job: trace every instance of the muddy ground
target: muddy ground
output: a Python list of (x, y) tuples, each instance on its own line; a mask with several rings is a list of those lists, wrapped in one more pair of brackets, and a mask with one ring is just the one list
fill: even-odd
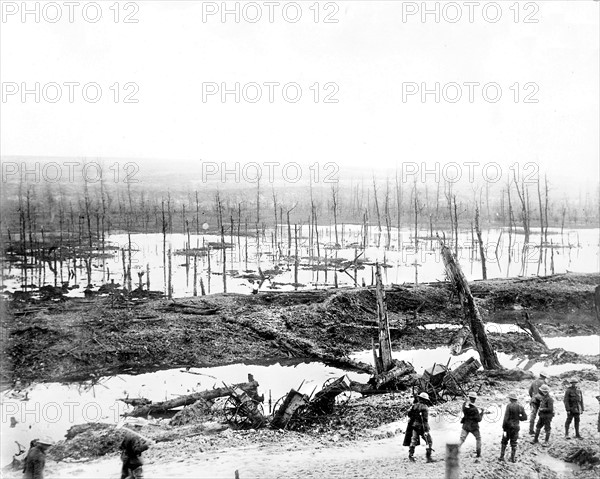
[[(463, 401), (458, 400), (432, 407), (430, 417), (436, 462), (425, 464), (423, 447), (417, 447), (415, 465), (407, 460), (407, 448), (401, 445), (406, 425), (406, 412), (412, 401), (408, 392), (352, 399), (345, 407), (304, 432), (272, 430), (231, 430), (225, 425), (217, 407), (196, 423), (181, 427), (169, 426), (168, 421), (152, 419), (140, 432), (157, 442), (143, 455), (145, 478), (234, 478), (234, 470), (239, 470), (240, 478), (362, 478), (403, 477), (416, 478), (444, 476), (444, 443), (457, 441), (460, 431), (460, 409)], [(598, 402), (593, 398), (599, 377), (597, 371), (591, 371), (582, 376), (581, 385), (587, 410), (582, 416), (582, 440), (564, 440), (562, 427), (565, 416), (560, 400), (567, 376), (553, 377), (549, 383), (556, 401), (558, 415), (554, 418), (550, 449), (531, 444), (526, 422), (522, 424), (517, 464), (498, 461), (501, 433), (501, 416), (510, 390), (516, 390), (523, 401), (530, 381), (498, 382), (479, 374), (484, 386), (478, 399), (479, 406), (489, 410), (482, 423), (483, 453), (481, 460), (475, 457), (473, 437), (469, 437), (460, 454), (461, 477), (494, 479), (515, 478), (548, 478), (571, 477), (591, 479), (599, 476), (600, 466), (587, 463), (582, 467), (556, 460), (552, 456), (564, 459), (575, 451), (584, 450), (600, 463), (600, 452), (597, 447), (600, 435), (597, 431)], [(118, 478), (120, 461), (117, 449), (122, 433), (107, 425), (93, 425), (72, 433), (69, 441), (63, 441), (49, 450), (48, 477)], [(5, 471), (4, 478), (21, 477), (17, 471)]]
[[(111, 297), (22, 302), (1, 300), (3, 341), (2, 382), (6, 388), (19, 379), (23, 385), (33, 381), (87, 380), (115, 373), (130, 373), (185, 366), (204, 367), (238, 362), (297, 357), (312, 359), (333, 359), (357, 350), (369, 349), (377, 333), (375, 288), (347, 288), (290, 293), (272, 292), (253, 295), (226, 294), (175, 299), (146, 299), (128, 300)], [(544, 336), (597, 334), (600, 328), (594, 313), (593, 290), (600, 282), (600, 275), (565, 274), (544, 278), (478, 281), (471, 284), (485, 321), (514, 322), (527, 310)], [(386, 290), (393, 346), (394, 350), (439, 346), (448, 343), (451, 333), (443, 329), (425, 331), (417, 326), (432, 323), (460, 323), (462, 316), (455, 295), (446, 283), (419, 285), (396, 285)], [(497, 351), (526, 353), (533, 358), (545, 352), (524, 333), (490, 334)], [(598, 363), (598, 357), (580, 357), (573, 353), (566, 353), (558, 361)]]
[[(373, 287), (290, 293), (262, 293), (251, 296), (225, 294), (194, 298), (125, 300), (112, 297), (42, 301), (2, 301), (3, 385), (9, 387), (19, 380), (22, 388), (30, 382), (88, 380), (116, 373), (132, 373), (185, 366), (199, 367), (297, 357), (316, 360), (340, 358), (352, 351), (368, 349), (377, 334), (375, 294)], [(153, 419), (142, 431), (158, 442), (146, 455), (146, 477), (232, 477), (238, 468), (241, 478), (402, 477), (442, 477), (444, 473), (444, 442), (456, 440), (460, 432), (460, 399), (432, 408), (437, 462), (425, 465), (422, 448), (417, 452), (417, 464), (409, 463), (401, 443), (411, 396), (411, 391), (352, 399), (345, 408), (299, 432), (263, 429), (256, 431), (231, 431), (217, 411), (185, 426), (172, 427), (167, 420)], [(470, 285), (486, 321), (515, 322), (526, 310), (544, 336), (599, 334), (600, 326), (594, 314), (593, 291), (600, 282), (600, 276), (568, 274), (545, 278), (479, 281)], [(598, 465), (572, 469), (561, 461), (581, 448), (597, 459), (598, 369), (578, 373), (588, 409), (582, 417), (584, 441), (566, 441), (561, 434), (565, 415), (560, 401), (568, 373), (550, 380), (558, 411), (550, 449), (530, 445), (525, 424), (522, 429), (519, 464), (497, 462), (501, 429), (497, 418), (484, 426), (484, 457), (475, 459), (471, 437), (461, 454), (462, 478), (598, 477)], [(433, 323), (460, 324), (462, 315), (451, 289), (443, 283), (418, 286), (404, 285), (386, 289), (393, 349), (427, 348), (447, 344), (453, 333), (447, 329), (424, 330), (421, 326)], [(111, 425), (81, 427), (81, 432), (51, 449), (47, 477), (119, 477), (118, 433)], [(502, 411), (508, 392), (514, 388), (525, 403), (529, 380), (509, 381), (478, 372), (477, 379), (482, 385), (480, 403)], [(496, 350), (537, 358), (547, 352), (523, 333), (490, 334)], [(585, 356), (554, 350), (552, 362), (585, 362), (599, 365), (599, 356)], [(19, 471), (4, 471), (5, 477), (20, 477)]]

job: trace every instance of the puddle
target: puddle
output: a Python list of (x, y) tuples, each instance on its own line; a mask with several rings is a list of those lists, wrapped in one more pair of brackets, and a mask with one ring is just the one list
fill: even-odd
[[(224, 380), (228, 385), (247, 381), (247, 374), (253, 374), (259, 385), (259, 394), (265, 395), (264, 410), (268, 413), (270, 392), (272, 405), (292, 388), (307, 394), (319, 391), (326, 380), (347, 374), (350, 379), (366, 382), (370, 376), (362, 373), (348, 372), (316, 362), (300, 362), (295, 364), (248, 365), (238, 364), (207, 368), (193, 368), (187, 371), (180, 369), (172, 369), (137, 375), (120, 375), (101, 378), (96, 385), (48, 383), (33, 385), (20, 393), (28, 392), (28, 401), (23, 401), (13, 398), (15, 391), (6, 391), (1, 398), (2, 418), (2, 467), (9, 462), (16, 451), (15, 440), (26, 446), (31, 439), (47, 434), (56, 440), (61, 440), (71, 425), (93, 422), (117, 423), (123, 413), (131, 408), (117, 399), (128, 397), (144, 397), (155, 402), (174, 398), (178, 396), (223, 386)], [(14, 429), (10, 427), (12, 416), (18, 421)]]
[(586, 336), (577, 336), (544, 338), (545, 341), (549, 348), (560, 348), (580, 354), (585, 355), (596, 355), (600, 354), (600, 335), (588, 335)]
[[(414, 251), (413, 231), (408, 229), (393, 230), (389, 248), (385, 249), (386, 235), (377, 234), (376, 228), (370, 228), (368, 238), (368, 245), (361, 260), (370, 263), (356, 271), (356, 284), (371, 284), (373, 277), (373, 262), (378, 261), (387, 265), (383, 273), (384, 284), (413, 283), (416, 266), (419, 270), (419, 282), (430, 282), (444, 279), (444, 270), (438, 245), (434, 240), (420, 240), (418, 253)], [(225, 241), (234, 245), (225, 251), (227, 278), (227, 291), (248, 294), (253, 291), (249, 276), (258, 277), (259, 268), (272, 278), (263, 284), (262, 289), (293, 290), (294, 270), (293, 251), (288, 251), (285, 233), (281, 254), (277, 254), (269, 240), (257, 244), (253, 233), (248, 237), (226, 237)], [(212, 234), (186, 236), (180, 233), (167, 235), (166, 248), (172, 250), (172, 286), (175, 296), (193, 296), (193, 258), (176, 253), (185, 249), (189, 238), (191, 246), (202, 252), (197, 259), (198, 282), (202, 279), (208, 294), (223, 292), (223, 251), (216, 248), (207, 249), (208, 243), (220, 243), (220, 236)], [(308, 249), (308, 225), (299, 227), (299, 255), (302, 259), (297, 277), (302, 289), (334, 287), (336, 266), (341, 261), (351, 261), (356, 255), (363, 238), (362, 225), (343, 225), (339, 248), (331, 248), (334, 242), (333, 227), (319, 226), (319, 235), (322, 242), (320, 263), (306, 259), (317, 253)], [(489, 251), (496, 251), (496, 243), (501, 237), (497, 257), (488, 257), (487, 266), (488, 279), (550, 274), (548, 252), (545, 248), (540, 255), (539, 240), (532, 232), (529, 248), (522, 250), (524, 236), (516, 233), (511, 247), (500, 229), (490, 229), (482, 232)], [(595, 272), (598, 264), (598, 228), (567, 231), (555, 244), (553, 260), (555, 274), (568, 271)], [(132, 282), (137, 285), (137, 273), (150, 269), (151, 289), (166, 292), (166, 261), (163, 250), (163, 236), (157, 233), (131, 234)], [(107, 237), (109, 249), (105, 251), (108, 257), (92, 259), (91, 280), (96, 287), (111, 280), (123, 284), (121, 248), (129, 249), (129, 237), (125, 234), (115, 234)], [(481, 279), (481, 267), (471, 243), (471, 232), (465, 229), (460, 231), (458, 259), (468, 281)], [(68, 278), (71, 261), (58, 268), (57, 277), (47, 268), (32, 268), (27, 283), (44, 284), (58, 284)], [(20, 265), (7, 261), (3, 270), (7, 290), (19, 289), (21, 284)], [(88, 283), (82, 256), (77, 259), (76, 278), (72, 283)], [(337, 282), (340, 287), (354, 285), (353, 272), (350, 268), (348, 274), (337, 274)], [(83, 296), (84, 287), (68, 292), (69, 297)], [(273, 230), (267, 228), (265, 237), (270, 238)], [(420, 231), (420, 237), (428, 234), (424, 231)]]
[(547, 453), (542, 452), (535, 457), (535, 461), (542, 465), (546, 466), (553, 471), (559, 474), (566, 474), (581, 470), (580, 466), (560, 460), (551, 456)]

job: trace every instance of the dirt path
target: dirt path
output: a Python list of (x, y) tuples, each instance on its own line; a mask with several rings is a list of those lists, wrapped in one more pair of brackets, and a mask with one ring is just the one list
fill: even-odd
[[(146, 460), (144, 470), (146, 478), (166, 479), (171, 478), (216, 479), (233, 479), (235, 470), (239, 471), (241, 479), (296, 478), (300, 479), (353, 478), (373, 479), (398, 477), (419, 478), (436, 478), (444, 476), (445, 466), (443, 455), (445, 441), (455, 441), (460, 430), (458, 424), (444, 431), (437, 424), (432, 431), (436, 444), (435, 463), (427, 464), (424, 457), (424, 447), (417, 448), (415, 464), (407, 460), (407, 448), (401, 446), (402, 436), (376, 440), (364, 440), (334, 444), (309, 446), (287, 441), (281, 444), (259, 445), (202, 452), (191, 440), (156, 448)], [(463, 448), (461, 460), (461, 478), (491, 478), (573, 477), (576, 469), (549, 457), (543, 449), (529, 444), (529, 435), (522, 436), (518, 464), (502, 463), (496, 459), (499, 453), (497, 425), (486, 427), (483, 435), (484, 453), (481, 459), (475, 458), (473, 439), (469, 439)], [(51, 463), (48, 468), (48, 479), (56, 478), (118, 479), (120, 461), (117, 455), (112, 457), (79, 464)], [(584, 433), (589, 433), (590, 429), (584, 428)], [(580, 477), (595, 477), (591, 474)]]

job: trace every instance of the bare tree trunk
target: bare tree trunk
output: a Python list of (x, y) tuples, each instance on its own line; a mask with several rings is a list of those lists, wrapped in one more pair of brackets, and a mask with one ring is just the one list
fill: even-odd
[(479, 353), (482, 365), (486, 369), (502, 369), (496, 354), (487, 336), (479, 310), (475, 302), (469, 286), (460, 266), (451, 252), (444, 242), (440, 240), (442, 256), (448, 277), (452, 282), (457, 293), (461, 304), (466, 321), (468, 321), (474, 340), (475, 345)]
[(487, 279), (486, 264), (485, 252), (479, 220), (479, 209), (476, 205), (475, 214), (475, 229), (477, 236), (479, 247), (481, 259), (482, 277), (485, 281)]
[(390, 337), (389, 326), (385, 297), (385, 293), (382, 281), (380, 264), (376, 263), (376, 289), (377, 311), (379, 330), (379, 351), (382, 370), (377, 370), (378, 375), (389, 371), (393, 366), (391, 341)]

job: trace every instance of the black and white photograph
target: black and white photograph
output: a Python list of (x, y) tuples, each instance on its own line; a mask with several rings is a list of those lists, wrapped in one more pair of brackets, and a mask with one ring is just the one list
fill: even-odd
[(8, 479), (561, 479), (594, 479), (600, 476), (600, 0), (403, 1), (399, 0), (82, 0), (0, 0), (0, 477)]

